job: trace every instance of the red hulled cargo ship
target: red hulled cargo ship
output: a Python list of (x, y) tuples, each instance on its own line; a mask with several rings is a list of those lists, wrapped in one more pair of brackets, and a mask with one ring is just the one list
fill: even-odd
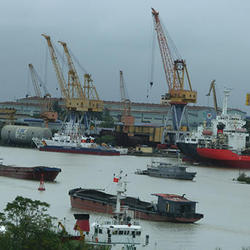
[(232, 151), (227, 149), (207, 148), (197, 148), (197, 151), (199, 155), (208, 161), (225, 167), (236, 168), (240, 169), (242, 168), (246, 169), (250, 169), (250, 155), (238, 154)]
[(250, 154), (247, 154), (248, 150), (246, 147), (246, 139), (249, 135), (244, 127), (246, 123), (240, 115), (234, 114), (228, 114), (227, 105), (227, 101), (229, 96), (230, 90), (224, 90), (224, 97), (222, 113), (212, 120), (212, 125), (210, 129), (210, 133), (204, 133), (204, 128), (199, 127), (197, 131), (190, 136), (185, 138), (184, 137), (185, 141), (181, 141), (177, 143), (180, 147), (181, 151), (188, 157), (191, 157), (195, 160), (202, 162), (207, 162), (219, 166), (233, 168), (250, 168)]

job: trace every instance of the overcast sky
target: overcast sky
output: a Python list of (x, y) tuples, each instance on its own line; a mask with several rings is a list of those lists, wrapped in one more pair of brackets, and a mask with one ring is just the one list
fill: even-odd
[[(47, 87), (54, 96), (60, 96), (54, 70), (49, 57), (47, 55), (47, 44), (41, 33), (49, 34), (56, 45), (58, 40), (66, 42), (71, 50), (86, 70), (91, 73), (100, 98), (106, 100), (120, 100), (119, 77), (119, 70), (123, 70), (126, 87), (131, 101), (142, 102), (159, 103), (161, 95), (168, 91), (163, 71), (158, 44), (155, 46), (154, 83), (147, 99), (147, 90), (149, 90), (150, 72), (152, 57), (152, 40), (154, 35), (151, 6), (160, 12), (160, 17), (182, 57), (186, 60), (193, 88), (198, 91), (198, 100), (197, 105), (213, 105), (212, 97), (206, 97), (211, 80), (216, 78), (218, 100), (221, 106), (223, 95), (223, 88), (228, 87), (232, 88), (229, 106), (248, 111), (250, 107), (245, 106), (245, 94), (250, 91), (249, 75), (250, 41), (250, 1), (246, 0), (136, 0), (7, 0), (0, 2), (0, 49), (0, 78), (1, 84), (0, 101), (14, 100), (23, 97), (28, 93), (34, 93), (32, 85), (29, 81), (28, 63), (32, 63), (42, 78), (47, 81)], [(49, 60), (46, 68), (46, 58)]]

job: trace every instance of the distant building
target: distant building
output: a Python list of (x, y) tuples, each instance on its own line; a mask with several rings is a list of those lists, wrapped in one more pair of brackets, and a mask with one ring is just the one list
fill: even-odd
[[(131, 105), (131, 114), (135, 119), (135, 124), (145, 125), (149, 124), (157, 126), (164, 126), (166, 120), (168, 125), (172, 124), (171, 119), (171, 115), (167, 115), (170, 109), (170, 106), (161, 104), (143, 103), (137, 103), (133, 102)], [(30, 120), (27, 118), (39, 118), (46, 100), (38, 97), (28, 97), (19, 99), (15, 102), (0, 102), (0, 108), (12, 108), (16, 110), (16, 116), (18, 121), (33, 125), (42, 126), (43, 120)], [(186, 111), (189, 124), (188, 125), (184, 116), (183, 123), (184, 127), (185, 126), (189, 125), (190, 129), (195, 128), (199, 125), (205, 122), (209, 124), (209, 123), (216, 115), (214, 108), (210, 107), (202, 106), (188, 106)], [(120, 122), (122, 111), (123, 106), (121, 102), (108, 101), (104, 101), (104, 109), (108, 109), (110, 114), (116, 122)], [(244, 120), (246, 117), (246, 113), (238, 109), (229, 109), (228, 112), (230, 113), (239, 114)], [(65, 108), (64, 104), (64, 100), (61, 98), (52, 98), (52, 102), (58, 102), (58, 105), (63, 109)], [(58, 123), (53, 125), (56, 127), (61, 125), (59, 120)]]

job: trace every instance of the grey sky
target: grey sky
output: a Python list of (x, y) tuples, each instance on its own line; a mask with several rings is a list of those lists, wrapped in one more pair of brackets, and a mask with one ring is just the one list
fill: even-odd
[[(0, 101), (14, 100), (16, 98), (24, 97), (28, 90), (27, 86), (28, 78), (28, 64), (32, 63), (40, 75), (44, 78), (47, 45), (40, 33), (47, 33), (56, 44), (58, 40), (66, 42), (83, 67), (87, 69), (92, 75), (100, 97), (105, 100), (120, 100), (119, 81), (119, 70), (123, 70), (127, 90), (132, 101), (159, 103), (160, 96), (167, 91), (167, 86), (164, 76), (159, 52), (158, 43), (155, 50), (156, 54), (155, 62), (154, 85), (147, 100), (147, 91), (150, 79), (151, 55), (151, 46), (153, 30), (153, 24), (150, 7), (154, 7), (160, 14), (161, 19), (171, 36), (178, 50), (187, 63), (193, 88), (198, 91), (198, 105), (213, 105), (212, 98), (208, 99), (205, 95), (208, 91), (211, 80), (216, 79), (219, 101), (221, 105), (223, 94), (223, 87), (227, 86), (233, 89), (229, 103), (233, 107), (248, 111), (250, 107), (245, 107), (245, 94), (250, 91), (249, 77), (250, 37), (249, 27), (250, 19), (250, 1), (246, 0), (181, 0), (177, 1), (163, 0), (51, 0), (7, 0), (0, 2), (0, 29), (1, 35), (0, 46), (1, 50), (0, 63), (0, 80), (1, 84)], [(54, 70), (49, 58), (47, 82), (47, 87), (53, 95), (59, 96), (60, 92), (56, 90), (58, 86)], [(34, 93), (31, 84), (28, 91)]]

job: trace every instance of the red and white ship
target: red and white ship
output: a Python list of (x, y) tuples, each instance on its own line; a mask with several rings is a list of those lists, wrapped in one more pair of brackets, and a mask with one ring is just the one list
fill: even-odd
[[(198, 144), (197, 152), (203, 159), (219, 165), (224, 167), (241, 168), (250, 168), (250, 154), (247, 154), (246, 140), (249, 135), (246, 130), (243, 126), (247, 123), (241, 119), (240, 116), (235, 115), (233, 116), (227, 114), (227, 99), (229, 95), (229, 91), (225, 91), (225, 96), (224, 100), (223, 111), (220, 117), (220, 121), (217, 123), (217, 127), (216, 136), (214, 136), (208, 141), (204, 144)], [(241, 127), (238, 127), (240, 123)]]

